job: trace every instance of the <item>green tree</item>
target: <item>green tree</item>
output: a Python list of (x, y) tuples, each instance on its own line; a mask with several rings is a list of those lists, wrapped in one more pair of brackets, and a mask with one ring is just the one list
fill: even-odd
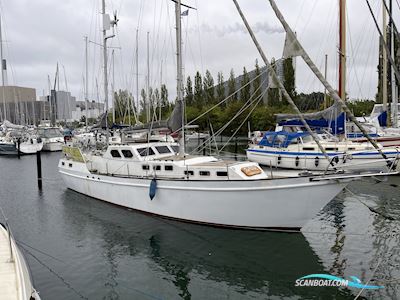
[(187, 79), (185, 88), (186, 100), (186, 104), (189, 106), (193, 105), (193, 86), (192, 81), (190, 76), (188, 76)]
[(167, 88), (165, 84), (162, 84), (161, 87), (160, 97), (161, 97), (162, 112), (163, 118), (165, 118), (169, 115), (171, 111), (171, 106), (168, 97), (168, 92)]
[(295, 72), (293, 66), (293, 59), (291, 58), (285, 58), (283, 62), (283, 84), (286, 90), (292, 99), (296, 98), (295, 81)]
[(230, 74), (230, 76), (228, 80), (228, 93), (230, 96), (230, 100), (234, 100), (233, 101), (237, 100), (236, 84), (235, 75), (233, 69), (231, 69)]
[(223, 74), (222, 72), (218, 72), (217, 82), (218, 82), (216, 90), (217, 96), (217, 101), (219, 102), (225, 99), (225, 88)]
[(205, 96), (205, 100), (207, 104), (211, 104), (215, 102), (214, 84), (214, 80), (209, 70), (207, 70), (203, 81), (204, 92)]
[(127, 115), (132, 113), (131, 101), (132, 97), (131, 93), (130, 93), (126, 90), (120, 90), (116, 92), (114, 92), (114, 102), (115, 116), (120, 122), (124, 122), (126, 120), (124, 120)]
[(200, 71), (197, 71), (195, 76), (194, 95), (194, 105), (196, 105), (198, 107), (202, 107), (202, 106), (204, 102), (204, 93), (203, 89), (202, 78), (199, 72)]
[(245, 102), (249, 100), (251, 95), (250, 94), (250, 89), (251, 87), (249, 83), (250, 81), (249, 76), (245, 67), (243, 69), (243, 73), (241, 83), (241, 90), (240, 97), (243, 102)]
[[(261, 72), (258, 64), (258, 60), (256, 58), (255, 64), (255, 68), (254, 75), (255, 77), (252, 83), (252, 89), (255, 99), (258, 99), (261, 95), (261, 75), (260, 77)], [(262, 103), (261, 100), (260, 103)]]

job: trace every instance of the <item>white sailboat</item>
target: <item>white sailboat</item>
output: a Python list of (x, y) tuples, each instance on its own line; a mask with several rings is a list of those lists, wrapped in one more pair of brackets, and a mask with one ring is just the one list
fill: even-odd
[(325, 135), (319, 135), (321, 140), (320, 143), (330, 159), (326, 159), (325, 155), (320, 150), (309, 134), (304, 132), (296, 132), (292, 133), (284, 131), (277, 132), (266, 132), (260, 142), (254, 144), (250, 144), (246, 152), (248, 159), (262, 165), (280, 168), (302, 170), (324, 171), (335, 168), (358, 171), (369, 170), (382, 171), (395, 170), (397, 167), (397, 163), (400, 158), (400, 151), (396, 148), (383, 148), (381, 145), (381, 150), (388, 159), (383, 159), (380, 153), (369, 143), (356, 143), (346, 140), (342, 141), (334, 140), (330, 137)]
[[(185, 221), (217, 226), (258, 229), (299, 229), (340, 192), (351, 180), (371, 174), (356, 174), (336, 173), (329, 175), (312, 175), (300, 176), (296, 172), (290, 176), (272, 172), (268, 175), (255, 162), (224, 161), (211, 156), (189, 156), (184, 153), (184, 128), (182, 86), (181, 29), (181, 2), (177, 0), (175, 6), (177, 42), (177, 100), (174, 113), (181, 112), (179, 121), (182, 129), (180, 144), (165, 142), (109, 145), (106, 152), (82, 154), (79, 148), (64, 147), (65, 156), (59, 160), (59, 171), (67, 187), (78, 192), (113, 204), (164, 217)], [(106, 29), (104, 29), (104, 51), (106, 51)], [(105, 54), (104, 66), (107, 65)], [(103, 0), (103, 15), (105, 13)], [(107, 85), (105, 89), (107, 96)]]
[[(332, 168), (336, 168), (359, 171), (368, 170), (385, 171), (395, 169), (400, 156), (398, 148), (383, 148), (382, 145), (376, 143), (376, 139), (366, 134), (364, 127), (354, 118), (345, 105), (346, 72), (345, 13), (345, 0), (339, 1), (340, 13), (339, 84), (338, 95), (329, 85), (319, 72), (297, 40), (295, 36), (279, 11), (274, 1), (270, 0), (271, 5), (288, 34), (290, 46), (286, 53), (291, 51), (293, 56), (301, 56), (319, 78), (335, 99), (336, 104), (320, 112), (306, 114), (313, 120), (325, 119), (326, 115), (333, 114), (336, 118), (333, 122), (338, 127), (339, 114), (344, 115), (342, 109), (351, 117), (355, 127), (357, 126), (364, 139), (364, 143), (357, 143), (344, 139), (340, 141), (336, 138), (324, 134), (306, 133), (302, 131), (292, 132), (284, 131), (266, 132), (261, 140), (250, 144), (246, 152), (249, 160), (268, 166), (302, 170), (318, 170), (322, 171)], [(301, 122), (295, 122), (306, 128), (310, 126), (304, 118)], [(291, 118), (291, 114), (280, 114), (280, 118)], [(346, 136), (346, 128), (342, 128), (342, 134)], [(342, 116), (345, 124), (346, 116)]]

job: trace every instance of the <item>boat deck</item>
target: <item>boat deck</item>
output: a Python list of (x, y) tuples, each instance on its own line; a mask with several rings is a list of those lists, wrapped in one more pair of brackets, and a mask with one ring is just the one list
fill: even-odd
[(6, 230), (0, 225), (0, 293), (2, 299), (18, 299), (18, 293), (17, 278), (15, 264), (16, 263), (10, 262), (10, 249), (9, 245), (8, 234)]

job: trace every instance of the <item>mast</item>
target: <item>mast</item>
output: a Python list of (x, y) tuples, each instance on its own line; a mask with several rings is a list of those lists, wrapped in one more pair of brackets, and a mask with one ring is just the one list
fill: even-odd
[(158, 99), (159, 113), (159, 121), (161, 122), (162, 113), (161, 104), (161, 95), (162, 79), (162, 72), (163, 60), (161, 60), (160, 69), (160, 91)]
[(382, 93), (383, 111), (386, 112), (387, 110), (387, 56), (386, 47), (383, 46), (387, 43), (387, 15), (386, 10), (384, 4), (382, 7), (383, 24), (382, 25), (383, 37), (382, 54)]
[(150, 96), (150, 72), (149, 53), (149, 32), (147, 32), (147, 79), (146, 83), (147, 87), (147, 94), (146, 115), (146, 119), (147, 123), (150, 122), (150, 105), (151, 101)]
[(6, 71), (6, 62), (3, 57), (3, 47), (2, 32), (1, 21), (2, 23), (1, 16), (0, 14), (0, 51), (1, 67), (2, 83), (2, 87), (3, 107), (3, 122), (7, 119), (6, 104), (5, 95), (5, 91)]
[(140, 104), (139, 99), (139, 84), (138, 61), (138, 29), (136, 29), (136, 54), (135, 52), (136, 58), (136, 100), (137, 104), (136, 108), (138, 117), (139, 117)]
[(339, 87), (339, 91), (338, 95), (344, 102), (346, 99), (346, 0), (339, 0)]
[(112, 115), (113, 125), (115, 122), (115, 94), (114, 96), (115, 90), (115, 85), (114, 87), (115, 81), (115, 72), (114, 67), (115, 63), (114, 52), (114, 48), (112, 51), (112, 87)]
[[(392, 64), (391, 71), (391, 84), (392, 106), (392, 126), (397, 128), (398, 126), (398, 93), (395, 74), (394, 69), (397, 66)], [(394, 47), (395, 39), (394, 30), (395, 30), (394, 26), (395, 26), (392, 18), (393, 14), (393, 11), (392, 0), (390, 0), (389, 4), (390, 8), (390, 20), (391, 44), (391, 53), (392, 61), (395, 62), (395, 52)]]
[[(325, 63), (324, 74), (324, 78), (327, 79), (327, 68), (328, 54), (325, 54)], [(325, 86), (324, 93), (324, 109), (328, 108), (327, 107), (327, 91)]]
[(108, 118), (108, 86), (107, 57), (107, 32), (106, 34), (107, 28), (106, 20), (105, 7), (105, 0), (102, 0), (102, 4), (103, 24), (103, 53), (104, 83), (105, 110), (106, 116), (105, 120), (106, 128), (106, 143), (108, 147), (109, 141)]
[(184, 156), (185, 152), (185, 134), (184, 129), (185, 123), (184, 125), (185, 116), (184, 112), (185, 112), (183, 97), (182, 92), (182, 55), (181, 57), (182, 49), (181, 26), (181, 0), (177, 0), (175, 3), (176, 30), (177, 62), (177, 98), (176, 105), (181, 104), (182, 112), (182, 118), (181, 122), (182, 126), (181, 133), (181, 137), (179, 151), (180, 156)]
[(87, 132), (88, 124), (88, 38), (89, 37), (85, 36), (85, 76), (85, 115), (86, 113), (85, 120), (85, 124), (86, 130)]
[(105, 13), (105, 0), (102, 0), (102, 5), (103, 25), (103, 52), (104, 74), (104, 89), (105, 107), (106, 119), (105, 117), (106, 129), (106, 142), (108, 147), (109, 141), (108, 118), (108, 112), (109, 108), (108, 99), (108, 87), (107, 54), (107, 41), (109, 38), (113, 38), (115, 36), (114, 32), (111, 35), (107, 36), (107, 32), (111, 27), (112, 25), (114, 31), (114, 26), (116, 26), (118, 21), (116, 17), (116, 15), (114, 15), (114, 19), (115, 20), (111, 21), (109, 15)]

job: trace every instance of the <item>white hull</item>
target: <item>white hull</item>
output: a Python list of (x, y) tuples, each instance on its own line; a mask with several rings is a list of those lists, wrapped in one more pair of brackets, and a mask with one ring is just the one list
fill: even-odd
[(62, 151), (62, 146), (63, 148), (64, 143), (60, 142), (44, 142), (43, 149), (43, 151), (49, 151), (51, 152)]
[(21, 143), (20, 148), (20, 152), (23, 154), (33, 154), (42, 150), (43, 148), (43, 143), (34, 143), (32, 144), (28, 142), (24, 143)]
[[(263, 150), (247, 149), (247, 159), (265, 166), (280, 168), (301, 170), (324, 171), (332, 168), (329, 161), (320, 153), (311, 154), (295, 153), (288, 151), (278, 151), (269, 149)], [(334, 163), (334, 168), (357, 171), (387, 171), (387, 163), (379, 153), (367, 152), (354, 153), (346, 156), (341, 153), (330, 155), (330, 159), (333, 159), (335, 155), (338, 157), (338, 161)], [(391, 150), (392, 151), (384, 151), (392, 161), (400, 156), (399, 152)]]
[[(380, 144), (384, 147), (400, 147), (400, 135), (396, 135), (398, 136), (387, 136), (377, 137), (371, 138), (375, 141)], [(367, 142), (369, 141), (365, 138), (350, 138), (349, 140), (354, 142), (363, 143)]]
[(176, 180), (157, 180), (157, 193), (152, 201), (149, 196), (150, 179), (118, 177), (94, 174), (89, 173), (85, 163), (73, 162), (61, 159), (59, 165), (59, 171), (68, 188), (94, 198), (125, 207), (170, 218), (191, 222), (222, 226), (258, 229), (299, 229), (340, 192), (347, 185), (348, 181), (344, 180), (340, 183), (334, 180), (312, 181), (308, 178), (292, 178), (268, 180), (220, 181)]

